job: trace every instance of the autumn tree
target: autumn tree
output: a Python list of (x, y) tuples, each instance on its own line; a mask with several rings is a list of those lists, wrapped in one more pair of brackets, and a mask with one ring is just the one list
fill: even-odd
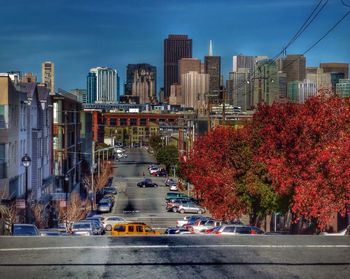
[(259, 139), (255, 161), (261, 163), (267, 170), (273, 187), (281, 197), (289, 197), (292, 211), (296, 221), (301, 218), (316, 222), (320, 229), (324, 229), (332, 214), (337, 212), (344, 215), (349, 207), (350, 199), (350, 114), (350, 102), (348, 98), (318, 96), (309, 99), (303, 104), (275, 104), (271, 106), (260, 106), (254, 117), (253, 128)]
[(149, 143), (152, 149), (157, 153), (157, 152), (162, 146), (162, 140), (160, 135), (152, 135), (149, 140)]

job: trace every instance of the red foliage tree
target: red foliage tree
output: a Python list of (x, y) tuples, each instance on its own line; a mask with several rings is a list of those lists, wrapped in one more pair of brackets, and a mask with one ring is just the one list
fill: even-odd
[(305, 104), (275, 104), (271, 106), (260, 106), (253, 119), (253, 130), (258, 135), (256, 144), (258, 147), (255, 159), (256, 162), (261, 162), (266, 168), (272, 181), (272, 185), (278, 194), (282, 196), (290, 196), (292, 201), (291, 208), (298, 218), (303, 217), (308, 220), (315, 220), (321, 229), (325, 227), (332, 213), (338, 212), (344, 215), (350, 201), (350, 120), (349, 116), (350, 108), (349, 99), (334, 97), (314, 97), (307, 100)]

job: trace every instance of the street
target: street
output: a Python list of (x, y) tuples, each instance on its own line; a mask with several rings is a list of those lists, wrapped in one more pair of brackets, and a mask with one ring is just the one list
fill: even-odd
[[(111, 237), (110, 235), (83, 237), (76, 236), (36, 237), (0, 237), (0, 278), (141, 278), (285, 278), (350, 278), (350, 240), (349, 236), (339, 237), (333, 236), (251, 235), (235, 236), (213, 235), (176, 235)], [(121, 216), (129, 220), (142, 221), (162, 232), (168, 226), (175, 226), (176, 219), (181, 219), (185, 215), (165, 212), (165, 196), (168, 190), (163, 184), (164, 178), (152, 178), (161, 187), (151, 188), (139, 188), (135, 184), (142, 179), (143, 172), (148, 177), (147, 165), (155, 161), (143, 148), (127, 150), (128, 157), (115, 164), (113, 185), (119, 188), (116, 203), (111, 214)]]
[[(141, 221), (148, 224), (152, 227), (161, 231), (170, 226), (175, 226), (176, 220), (184, 217), (185, 215), (170, 212), (166, 212), (165, 207), (165, 198), (166, 194), (170, 190), (166, 187), (164, 187), (164, 177), (152, 177), (148, 172), (147, 167), (149, 164), (156, 163), (152, 155), (147, 152), (144, 148), (132, 148), (127, 150), (128, 157), (120, 160), (116, 165), (115, 163), (114, 173), (115, 177), (113, 182), (118, 190), (116, 204), (113, 210), (112, 215), (120, 216), (130, 220)], [(157, 188), (139, 188), (136, 184), (143, 179), (143, 173), (148, 178), (150, 178), (160, 186)]]
[(349, 278), (350, 272), (350, 263), (349, 259), (350, 241), (349, 237), (289, 236), (235, 236), (231, 237), (215, 236), (184, 235), (180, 236), (131, 237), (39, 237), (35, 238), (17, 237), (0, 237), (0, 278), (176, 278)]

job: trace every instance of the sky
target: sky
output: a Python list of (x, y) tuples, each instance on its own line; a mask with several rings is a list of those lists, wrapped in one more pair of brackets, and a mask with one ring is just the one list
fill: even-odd
[[(310, 14), (320, 0), (140, 0), (26, 0), (0, 0), (0, 73), (19, 69), (22, 73), (33, 72), (41, 82), (41, 62), (48, 60), (55, 63), (55, 87), (68, 91), (75, 88), (86, 88), (86, 77), (90, 68), (100, 66), (116, 68), (120, 76), (121, 93), (123, 93), (123, 86), (127, 64), (148, 63), (157, 66), (157, 81), (158, 89), (163, 86), (163, 41), (170, 34), (187, 34), (193, 41), (193, 57), (203, 60), (208, 53), (209, 40), (213, 41), (214, 55), (220, 55), (222, 63), (221, 72), (226, 80), (232, 68), (232, 56), (240, 54), (247, 55), (266, 55), (273, 58), (292, 37)], [(322, 62), (339, 62), (350, 63), (350, 16), (348, 16), (332, 33), (306, 55), (307, 66), (317, 66)], [(294, 44), (287, 49), (287, 53), (292, 54), (302, 53), (315, 42), (345, 14), (350, 8), (342, 5), (341, 0), (330, 0), (316, 19)], [(343, 1), (350, 6), (350, 0)]]

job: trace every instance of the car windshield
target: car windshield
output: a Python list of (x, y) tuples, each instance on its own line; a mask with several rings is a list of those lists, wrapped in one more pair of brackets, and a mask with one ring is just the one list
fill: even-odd
[(74, 224), (73, 225), (73, 229), (78, 230), (85, 229), (89, 229), (91, 228), (91, 224), (89, 223), (76, 223)]
[(30, 226), (14, 226), (13, 231), (13, 235), (36, 235), (37, 233), (37, 232), (34, 227)]

